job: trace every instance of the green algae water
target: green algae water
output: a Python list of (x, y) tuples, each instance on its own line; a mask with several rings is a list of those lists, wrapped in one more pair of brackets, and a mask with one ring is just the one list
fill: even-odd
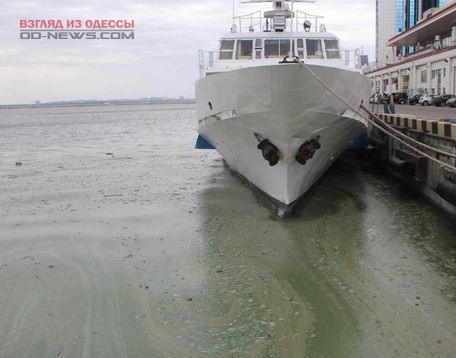
[(366, 169), (360, 159), (342, 158), (303, 199), (290, 219), (278, 220), (270, 201), (226, 168), (217, 152), (193, 150), (196, 137), (195, 109), (191, 106), (108, 106), (94, 107), (20, 109), (0, 111), (0, 357), (451, 357), (456, 356), (456, 223), (384, 174)]

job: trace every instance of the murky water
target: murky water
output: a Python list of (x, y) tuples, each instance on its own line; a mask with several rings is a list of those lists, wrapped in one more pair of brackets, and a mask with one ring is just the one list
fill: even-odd
[(0, 110), (0, 357), (248, 357), (454, 357), (456, 351), (456, 224), (382, 173), (364, 169), (358, 161), (342, 159), (305, 198), (292, 219), (277, 220), (268, 200), (227, 170), (217, 152), (192, 150), (195, 138), (194, 109), (190, 106), (126, 106), (118, 107)]

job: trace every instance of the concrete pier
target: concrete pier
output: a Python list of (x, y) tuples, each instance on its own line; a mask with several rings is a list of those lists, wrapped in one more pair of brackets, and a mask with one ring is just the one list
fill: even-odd
[[(388, 170), (405, 182), (421, 191), (431, 201), (449, 213), (456, 216), (456, 172), (442, 166), (406, 147), (398, 141), (375, 128), (371, 128), (369, 132), (370, 136), (370, 144), (374, 146), (378, 152), (378, 158), (387, 166)], [(441, 151), (451, 154), (456, 156), (456, 120), (446, 118), (438, 119), (429, 119), (414, 115), (396, 114), (392, 115), (379, 113), (378, 118), (387, 124), (411, 138)], [(454, 166), (456, 161), (454, 157), (426, 151), (426, 154), (431, 154), (441, 161)]]

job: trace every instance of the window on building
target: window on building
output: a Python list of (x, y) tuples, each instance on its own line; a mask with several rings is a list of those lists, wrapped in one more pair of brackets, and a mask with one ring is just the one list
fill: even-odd
[(444, 68), (443, 71), (443, 77), (446, 77), (446, 68)]
[(306, 43), (307, 53), (307, 58), (312, 59), (323, 59), (324, 57), (323, 53), (321, 40), (306, 39)]
[(392, 78), (391, 81), (392, 88), (390, 89), (394, 90), (398, 90), (398, 78), (396, 77), (397, 78)]
[(221, 42), (219, 58), (221, 60), (232, 60), (234, 51), (235, 40), (222, 40)]
[(249, 60), (253, 58), (253, 40), (238, 40), (237, 43), (236, 59), (238, 59)]
[(340, 54), (339, 45), (337, 40), (325, 40), (325, 43), (326, 55), (328, 59), (340, 59)]
[(436, 70), (432, 70), (432, 79), (435, 79), (436, 75)]
[(423, 3), (423, 12), (426, 11), (431, 8), (436, 7), (441, 7), (445, 5), (445, 0), (424, 0)]
[(427, 83), (427, 70), (422, 70), (421, 73), (421, 83)]

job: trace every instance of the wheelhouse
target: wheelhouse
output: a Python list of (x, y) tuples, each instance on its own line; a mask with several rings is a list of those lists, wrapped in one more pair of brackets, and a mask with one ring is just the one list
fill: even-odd
[(257, 11), (250, 14), (234, 17), (230, 32), (220, 39), (217, 50), (213, 51), (206, 51), (200, 50), (199, 61), (200, 77), (226, 71), (247, 67), (279, 64), (284, 59), (297, 57), (301, 60), (319, 65), (326, 65), (336, 67), (354, 67), (358, 70), (361, 68), (359, 50), (341, 51), (339, 40), (336, 36), (326, 31), (326, 26), (321, 23), (322, 16), (313, 15), (293, 8), (298, 3), (314, 2), (311, 0), (241, 0), (241, 3), (254, 3), (267, 2), (272, 3), (272, 11)]

